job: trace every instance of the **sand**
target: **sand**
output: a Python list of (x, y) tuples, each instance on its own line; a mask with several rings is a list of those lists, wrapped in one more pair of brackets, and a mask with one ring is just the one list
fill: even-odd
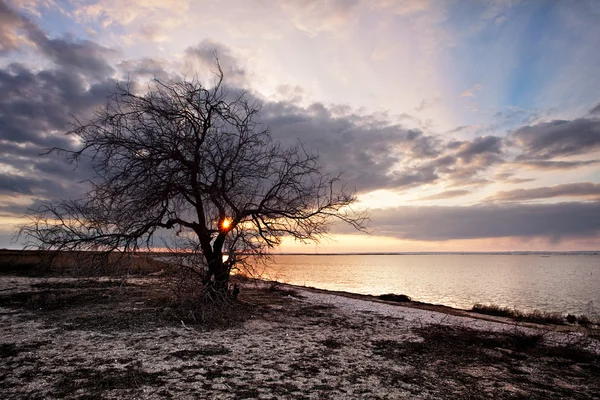
[(19, 277), (0, 275), (0, 391), (2, 399), (47, 399), (51, 398), (96, 399), (255, 399), (452, 399), (456, 398), (541, 399), (600, 399), (600, 342), (585, 331), (548, 326), (524, 325), (500, 318), (483, 319), (462, 311), (449, 312), (444, 307), (420, 307), (379, 301), (363, 296), (355, 296), (291, 286), (246, 282), (241, 291), (240, 302), (230, 309), (231, 317), (223, 321), (209, 318), (207, 323), (195, 323), (193, 318), (181, 314), (168, 303), (167, 277), (134, 277), (127, 280)]

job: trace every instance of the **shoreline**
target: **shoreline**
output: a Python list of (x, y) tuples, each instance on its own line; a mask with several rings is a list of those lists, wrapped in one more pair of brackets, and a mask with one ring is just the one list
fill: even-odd
[(329, 295), (378, 303), (394, 306), (410, 308), (467, 318), (469, 318), (503, 324), (513, 325), (517, 323), (522, 326), (537, 329), (552, 329), (559, 332), (585, 332), (588, 328), (578, 325), (559, 324), (545, 323), (539, 323), (527, 321), (517, 321), (509, 317), (489, 315), (472, 311), (444, 305), (411, 300), (410, 302), (400, 302), (385, 300), (376, 295), (362, 294), (344, 291), (338, 291), (318, 288), (309, 286), (298, 285), (258, 279), (256, 280), (268, 284), (276, 284), (292, 290), (302, 290)]

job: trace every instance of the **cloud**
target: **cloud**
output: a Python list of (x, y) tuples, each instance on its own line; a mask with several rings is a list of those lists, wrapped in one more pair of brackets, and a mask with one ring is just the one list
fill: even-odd
[(499, 156), (502, 152), (502, 140), (500, 137), (492, 136), (476, 137), (472, 142), (464, 142), (459, 148), (456, 156), (463, 160), (463, 162), (470, 163), (476, 158), (479, 158), (478, 162), (480, 162), (486, 165), (490, 165), (501, 161)]
[[(277, 98), (282, 100), (287, 101), (293, 104), (298, 104), (302, 103), (306, 96), (306, 91), (301, 87), (297, 85), (281, 84), (276, 87), (276, 94)], [(347, 113), (351, 109), (348, 106), (340, 105), (331, 110), (335, 114), (343, 114)]]
[(348, 108), (313, 103), (303, 108), (287, 101), (264, 103), (262, 110), (264, 124), (269, 125), (275, 138), (289, 146), (299, 140), (312, 150), (318, 150), (322, 161), (334, 172), (344, 172), (344, 178), (362, 192), (379, 189), (401, 190), (419, 185), (445, 182), (451, 186), (466, 186), (483, 185), (490, 182), (482, 176), (492, 166), (504, 163), (504, 141), (498, 136), (485, 136), (463, 141), (450, 140), (415, 129), (409, 129), (391, 122), (384, 116), (356, 113)]
[(529, 169), (542, 170), (564, 170), (573, 169), (581, 167), (585, 167), (598, 164), (600, 160), (569, 161), (560, 161), (538, 160), (534, 160), (530, 161), (520, 161), (512, 162), (511, 165), (521, 166)]
[(8, 195), (13, 196), (20, 194), (24, 194), (29, 195), (33, 194), (34, 189), (38, 187), (40, 183), (39, 181), (31, 178), (19, 175), (13, 174), (0, 174), (0, 194)]
[(600, 184), (596, 184), (589, 182), (582, 182), (580, 183), (573, 183), (526, 189), (518, 189), (507, 191), (500, 191), (484, 199), (487, 201), (523, 201), (543, 199), (559, 197), (578, 197), (600, 199)]
[(332, 0), (328, 1), (318, 0), (293, 0), (279, 3), (284, 12), (290, 17), (295, 27), (300, 30), (313, 35), (323, 32), (334, 32), (343, 28), (355, 14), (362, 1), (357, 0)]
[(350, 114), (341, 114), (343, 107), (327, 107), (319, 103), (313, 103), (306, 107), (301, 107), (288, 102), (281, 101), (276, 103), (265, 102), (261, 111), (262, 122), (271, 127), (272, 136), (286, 145), (293, 145), (299, 141), (303, 143), (308, 150), (318, 152), (322, 161), (331, 172), (344, 172), (344, 179), (361, 191), (367, 191), (382, 188), (402, 188), (422, 184), (435, 182), (438, 178), (434, 166), (423, 165), (423, 161), (429, 160), (438, 155), (440, 143), (436, 137), (424, 134), (421, 130), (408, 129), (373, 115)]
[(61, 68), (90, 77), (101, 80), (113, 74), (114, 70), (108, 63), (105, 58), (116, 55), (115, 51), (88, 40), (79, 40), (72, 36), (68, 35), (62, 38), (50, 39), (44, 34), (36, 34), (31, 36), (38, 46), (40, 52), (52, 60)]
[(127, 27), (131, 26), (140, 31), (145, 35), (160, 35), (159, 31), (165, 28), (173, 28), (184, 24), (190, 15), (190, 7), (194, 3), (190, 0), (146, 0), (142, 2), (135, 0), (97, 0), (88, 2), (76, 4), (76, 8), (73, 14), (80, 22), (95, 22), (105, 28), (112, 25)]
[(418, 106), (413, 109), (417, 112), (421, 112), (427, 109), (429, 109), (435, 105), (441, 102), (442, 98), (441, 94), (437, 93), (432, 98), (426, 99), (422, 99)]
[(146, 57), (141, 59), (132, 59), (120, 61), (117, 65), (117, 67), (123, 74), (123, 78), (128, 80), (140, 78), (144, 79), (153, 78), (158, 78), (162, 80), (169, 80), (170, 76), (166, 69), (169, 63), (165, 61)]
[(476, 137), (471, 141), (447, 141), (439, 146), (439, 156), (433, 160), (423, 163), (422, 167), (434, 170), (441, 180), (445, 181), (448, 186), (456, 187), (467, 186), (481, 186), (490, 182), (483, 175), (488, 169), (497, 164), (505, 163), (502, 157), (503, 151), (503, 142), (501, 138), (493, 136)]
[(475, 97), (475, 92), (483, 89), (483, 85), (479, 84), (475, 84), (474, 86), (464, 91), (460, 94), (460, 97)]
[(64, 160), (55, 156), (40, 157), (39, 153), (47, 148), (57, 147), (70, 149), (76, 146), (72, 139), (63, 134), (71, 127), (72, 116), (76, 116), (82, 120), (88, 119), (96, 108), (105, 104), (108, 96), (114, 91), (116, 81), (110, 77), (114, 71), (106, 59), (116, 53), (91, 41), (80, 41), (68, 36), (55, 39), (49, 38), (40, 28), (23, 17), (19, 17), (26, 25), (25, 34), (35, 46), (37, 54), (51, 60), (53, 64), (41, 63), (42, 68), (14, 62), (0, 66), (0, 175), (0, 194), (22, 200), (3, 205), (4, 212), (22, 213), (24, 203), (28, 204), (36, 198), (52, 199), (73, 197), (81, 193), (82, 187), (79, 182), (91, 176), (91, 166), (84, 163), (76, 170)]
[(495, 181), (497, 181), (508, 184), (517, 184), (531, 182), (537, 180), (533, 178), (521, 178), (515, 177), (515, 172), (499, 172), (493, 175), (494, 182)]
[(427, 196), (419, 199), (420, 201), (429, 200), (438, 200), (454, 198), (463, 196), (471, 193), (471, 191), (467, 190), (449, 190), (443, 192), (437, 193), (433, 195)]
[(531, 159), (546, 160), (551, 159), (556, 157), (578, 155), (594, 152), (600, 149), (600, 119), (579, 118), (574, 120), (556, 120), (522, 127), (515, 130), (510, 134), (510, 139), (518, 146), (522, 149), (522, 153), (516, 160), (526, 160)]
[[(90, 85), (79, 75), (59, 70), (45, 70), (34, 72), (19, 64), (11, 64), (5, 69), (0, 69), (0, 90), (4, 95), (0, 97), (0, 165), (13, 170), (22, 171), (33, 176), (38, 175), (47, 179), (62, 180), (71, 180), (79, 175), (71, 172), (48, 169), (48, 160), (39, 156), (41, 149), (53, 147), (71, 148), (75, 145), (70, 138), (62, 134), (69, 129), (72, 114), (84, 120), (89, 117), (95, 108), (105, 104), (108, 96), (115, 87), (115, 82), (110, 79)], [(15, 193), (24, 193), (23, 191), (15, 186)]]
[(543, 237), (553, 241), (558, 241), (563, 239), (595, 236), (600, 233), (600, 202), (584, 203), (571, 202), (551, 204), (497, 204), (462, 207), (443, 207), (439, 206), (421, 207), (403, 207), (374, 210), (372, 214), (372, 230), (374, 234), (410, 240), (437, 241), (460, 239), (494, 238), (507, 237)]
[(475, 101), (476, 95), (476, 91), (480, 91), (484, 88), (482, 84), (475, 84), (474, 86), (460, 93), (459, 98), (461, 98), (463, 103), (465, 104), (466, 108), (474, 112), (479, 112), (479, 106), (476, 100)]
[(593, 115), (600, 115), (600, 103), (597, 104), (597, 105), (590, 110), (589, 110), (588, 114)]
[(0, 173), (0, 194), (14, 197), (20, 195), (31, 195), (46, 194), (50, 193), (57, 194), (64, 191), (64, 187), (59, 183), (47, 180), (44, 180), (36, 177), (13, 174)]
[(197, 45), (187, 48), (185, 52), (186, 56), (187, 69), (191, 71), (203, 71), (215, 69), (215, 62), (218, 57), (219, 64), (229, 84), (242, 85), (246, 83), (247, 77), (246, 71), (239, 63), (238, 58), (234, 56), (230, 48), (221, 43), (207, 39), (205, 39)]
[(36, 25), (26, 18), (15, 13), (4, 1), (0, 0), (0, 52), (18, 48), (21, 43), (25, 42), (34, 46), (38, 53), (50, 59), (60, 68), (67, 69), (71, 72), (76, 72), (85, 76), (101, 79), (111, 74), (114, 70), (106, 61), (107, 57), (117, 55), (115, 51), (88, 40), (80, 40), (71, 35), (66, 35), (61, 38), (50, 38)]
[(116, 83), (110, 78), (103, 81), (89, 85), (87, 81), (79, 75), (59, 69), (34, 72), (22, 64), (10, 64), (6, 69), (0, 70), (0, 88), (4, 94), (0, 99), (0, 138), (16, 143), (33, 143), (42, 147), (67, 146), (71, 143), (60, 134), (68, 129), (72, 114), (83, 118), (87, 116), (98, 106), (106, 102), (107, 98), (114, 89)]
[(25, 18), (21, 16), (3, 0), (0, 0), (0, 55), (18, 49), (23, 43), (28, 43), (27, 32), (33, 28), (33, 25)]
[(405, 16), (425, 11), (431, 8), (431, 1), (427, 0), (378, 0), (374, 2), (375, 6), (380, 8), (387, 12), (391, 12), (397, 15)]

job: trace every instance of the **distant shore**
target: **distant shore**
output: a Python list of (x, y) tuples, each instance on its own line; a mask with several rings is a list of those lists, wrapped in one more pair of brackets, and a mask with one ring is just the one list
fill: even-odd
[[(600, 255), (600, 250), (580, 251), (527, 251), (516, 250), (514, 251), (486, 252), (476, 251), (427, 252), (276, 252), (270, 255), (277, 256), (332, 256), (355, 255)], [(1, 248), (0, 255), (11, 253), (17, 254), (38, 253), (41, 251), (35, 250), (25, 250), (17, 248)], [(157, 251), (138, 251), (134, 254), (141, 255), (170, 255), (174, 253), (167, 251), (155, 250)]]

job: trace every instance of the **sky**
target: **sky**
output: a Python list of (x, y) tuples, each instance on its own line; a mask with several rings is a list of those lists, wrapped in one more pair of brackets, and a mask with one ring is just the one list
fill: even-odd
[(217, 53), (229, 87), (242, 88), (262, 103), (261, 121), (271, 127), (273, 137), (285, 144), (299, 141), (318, 152), (328, 171), (339, 173), (360, 198), (356, 207), (369, 209), (371, 220), (368, 236), (337, 225), (326, 240), (306, 247), (286, 240), (278, 252), (555, 251), (600, 250), (600, 1), (437, 0), (294, 0), (282, 1), (248, 0), (201, 1), (183, 0), (0, 0), (0, 247), (20, 248), (13, 238), (28, 209), (44, 201), (75, 198), (85, 191), (89, 168), (72, 166), (56, 155), (40, 156), (44, 148), (70, 145), (65, 135), (74, 117), (84, 120), (105, 103), (117, 81), (163, 79), (192, 76), (208, 79)]

